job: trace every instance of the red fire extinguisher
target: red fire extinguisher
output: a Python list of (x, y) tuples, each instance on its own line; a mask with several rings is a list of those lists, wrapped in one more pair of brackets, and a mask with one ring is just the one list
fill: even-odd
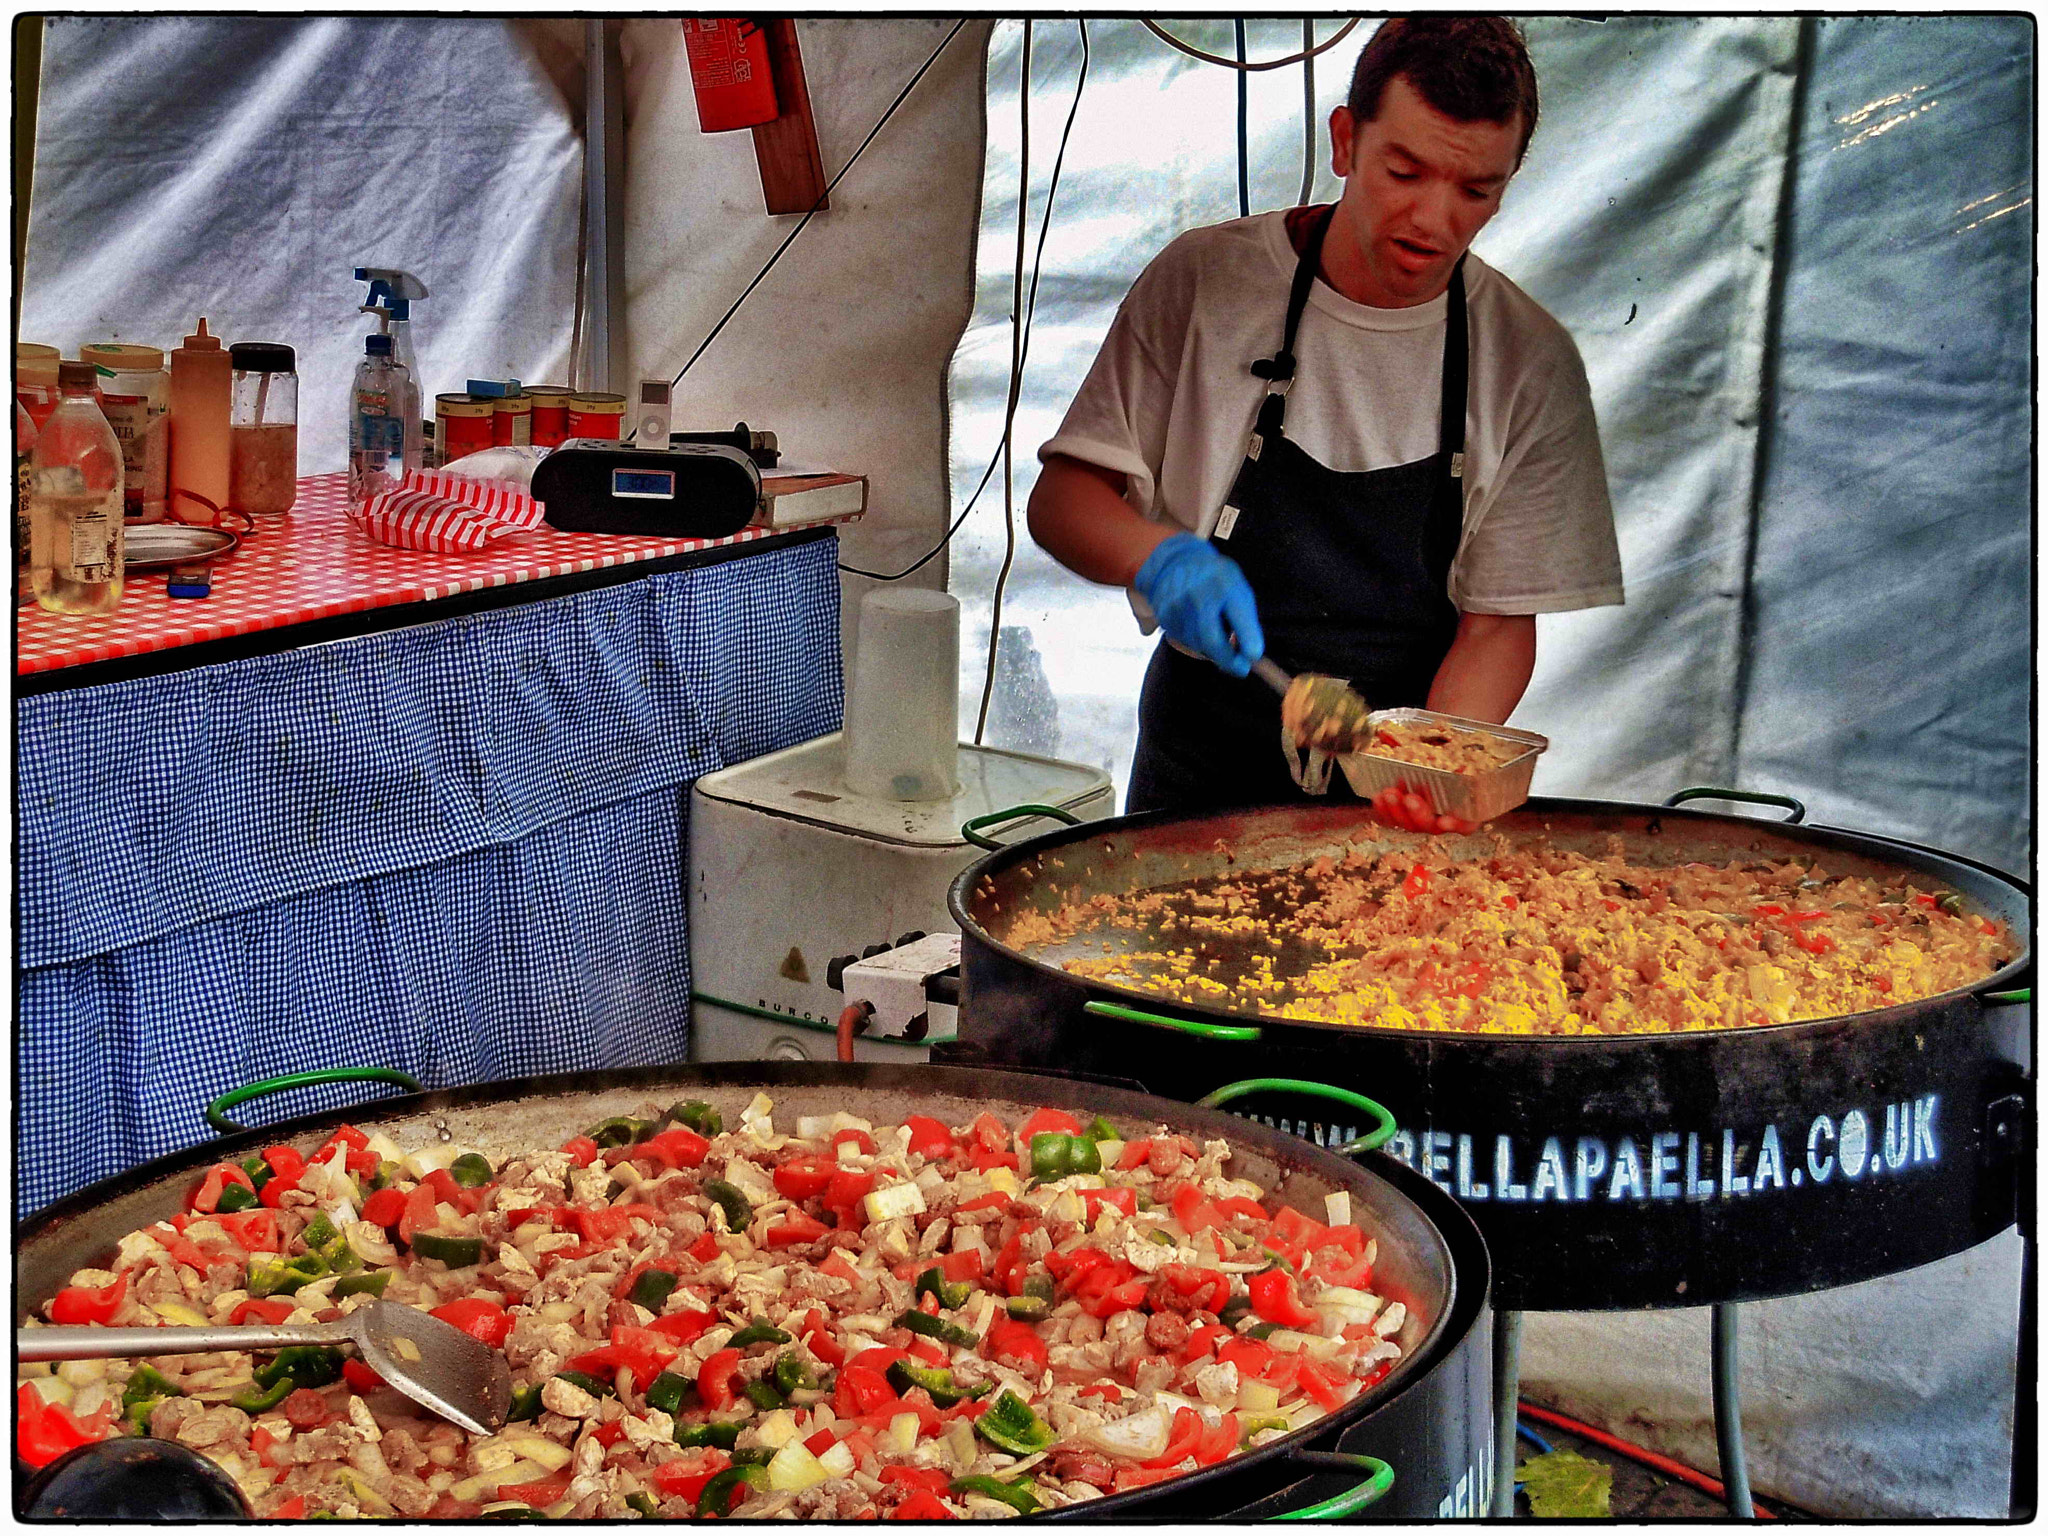
[(766, 36), (760, 21), (752, 18), (686, 19), (683, 23), (692, 83), (702, 132), (715, 133), (760, 125), (777, 118), (779, 111), (773, 85)]

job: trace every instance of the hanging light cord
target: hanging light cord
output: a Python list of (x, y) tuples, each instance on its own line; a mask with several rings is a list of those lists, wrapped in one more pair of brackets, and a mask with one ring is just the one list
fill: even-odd
[(1237, 75), (1236, 82), (1236, 108), (1237, 187), (1240, 217), (1248, 217), (1250, 212), (1248, 146), (1248, 93), (1249, 75), (1245, 67), (1247, 56), (1246, 24), (1242, 18), (1236, 18), (1233, 25)]
[(1258, 72), (1285, 67), (1329, 50), (1359, 25), (1359, 18), (1349, 19), (1330, 39), (1319, 45), (1305, 48), (1303, 52), (1268, 61), (1247, 62), (1205, 52), (1183, 42), (1149, 19), (1138, 18), (1141, 25), (1171, 47), (1182, 53), (1205, 62), (1242, 71)]
[(1306, 17), (1303, 21), (1304, 120), (1303, 171), (1297, 206), (1308, 205), (1314, 179), (1316, 143), (1313, 20)]
[[(1018, 350), (1011, 388), (1014, 401), (1023, 364), (1027, 361), (1042, 254), (1068, 142), (1089, 72), (1090, 44), (1086, 21), (1077, 21), (1081, 37), (1082, 58), (1074, 95), (1055, 158), (1046, 205), (1037, 241), (1033, 275), (1026, 304), (1022, 343)], [(1010, 438), (1007, 417), (1004, 436), (990, 459), (975, 490), (938, 543), (901, 572), (885, 573), (839, 564), (839, 571), (885, 582), (905, 579), (944, 551), (969, 516), (1002, 461)]]
[(934, 51), (918, 69), (846, 162), (772, 255), (701, 342), (671, 381), (671, 387), (678, 383), (708, 348), (826, 202), (830, 195), (966, 24), (968, 19), (963, 17), (952, 28)]
[[(1077, 18), (1082, 54), (1074, 95), (1062, 132), (1049, 182), (1047, 199), (1032, 259), (1032, 275), (1019, 329), (1013, 317), (1013, 370), (1001, 449), (1005, 471), (1005, 556), (995, 585), (984, 686), (977, 717), (976, 744), (981, 745), (992, 700), (999, 641), (1002, 600), (1016, 549), (1010, 458), (1015, 414), (1021, 397), (1021, 386), (1045, 245), (1066, 150), (1088, 74), (1091, 50), (1085, 21)], [(1022, 283), (1022, 248), (1029, 183), (1020, 166), (1019, 262), (1016, 279)], [(1024, 90), (1028, 97), (1028, 74), (1030, 23), (1026, 23)]]

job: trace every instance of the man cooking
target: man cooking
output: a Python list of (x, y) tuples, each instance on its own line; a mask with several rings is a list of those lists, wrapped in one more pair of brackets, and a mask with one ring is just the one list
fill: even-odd
[(1429, 16), (1385, 21), (1361, 53), (1346, 104), (1331, 112), (1332, 164), (1345, 186), (1336, 205), (1268, 213), (1183, 233), (1147, 266), (1126, 298), (1058, 434), (1039, 450), (1044, 467), (1028, 505), (1031, 534), (1056, 559), (1088, 580), (1129, 586), (1141, 623), (1166, 633), (1147, 670), (1127, 810), (1191, 810), (1287, 800), (1299, 796), (1280, 746), (1280, 696), (1248, 670), (1267, 653), (1287, 671), (1348, 677), (1374, 708), (1419, 706), (1498, 723), (1518, 704), (1535, 666), (1536, 615), (1623, 602), (1619, 558), (1590, 394), (1578, 352), (1561, 324), (1467, 249), (1497, 210), (1537, 123), (1537, 85), (1520, 32), (1502, 18)]

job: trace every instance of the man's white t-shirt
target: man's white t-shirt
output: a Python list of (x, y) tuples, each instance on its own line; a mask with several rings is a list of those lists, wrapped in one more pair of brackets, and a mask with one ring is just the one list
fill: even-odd
[[(1128, 475), (1127, 499), (1142, 513), (1208, 537), (1244, 457), (1248, 436), (1267, 385), (1248, 366), (1279, 351), (1296, 258), (1280, 211), (1186, 232), (1149, 264), (1126, 297), (1057, 435), (1040, 449), (1040, 458), (1062, 454)], [(1469, 254), (1464, 264), (1470, 352), (1463, 531), (1447, 589), (1453, 604), (1467, 612), (1514, 616), (1622, 603), (1622, 577), (1597, 429), (1584, 368), (1567, 330), (1509, 280)], [(1297, 374), (1287, 401), (1284, 433), (1319, 464), (1342, 473), (1408, 464), (1438, 452), (1448, 295), (1409, 308), (1377, 309), (1350, 302), (1318, 278), (1305, 307), (1296, 340)]]

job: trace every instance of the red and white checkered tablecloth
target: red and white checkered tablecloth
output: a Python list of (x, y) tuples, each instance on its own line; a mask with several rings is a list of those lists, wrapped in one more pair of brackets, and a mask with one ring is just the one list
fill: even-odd
[[(150, 652), (396, 604), (430, 601), (486, 588), (647, 561), (705, 548), (747, 543), (792, 530), (749, 528), (726, 538), (708, 540), (568, 533), (545, 526), (474, 553), (434, 553), (397, 549), (374, 543), (346, 520), (346, 476), (338, 473), (302, 478), (291, 514), (262, 518), (231, 555), (214, 563), (212, 595), (200, 601), (167, 597), (164, 570), (136, 571), (127, 581), (120, 607), (114, 614), (82, 617), (49, 613), (32, 604), (17, 608), (17, 674), (25, 674)], [(859, 513), (821, 521), (853, 522)]]

